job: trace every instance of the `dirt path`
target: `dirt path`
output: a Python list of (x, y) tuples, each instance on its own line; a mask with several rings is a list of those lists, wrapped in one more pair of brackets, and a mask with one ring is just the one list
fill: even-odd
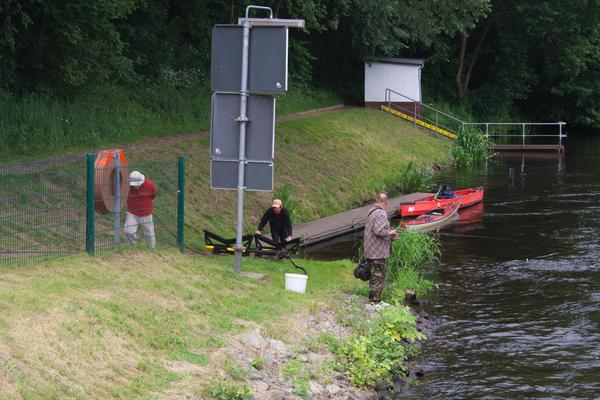
[[(198, 132), (191, 132), (153, 139), (128, 145), (123, 147), (126, 153), (131, 150), (141, 150), (155, 147), (159, 147), (163, 144), (168, 144), (172, 145), (184, 142), (194, 137), (203, 138), (209, 138), (209, 131), (200, 131)], [(282, 122), (295, 120), (305, 118), (312, 116), (326, 114), (340, 110), (349, 107), (342, 104), (329, 107), (322, 108), (296, 113), (284, 115), (276, 117), (276, 122)]]

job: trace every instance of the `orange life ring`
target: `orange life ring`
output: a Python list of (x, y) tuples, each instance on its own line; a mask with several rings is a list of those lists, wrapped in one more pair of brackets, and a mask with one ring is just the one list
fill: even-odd
[(113, 213), (115, 205), (115, 161), (117, 154), (120, 162), (119, 172), (120, 178), (120, 197), (121, 209), (125, 204), (129, 190), (129, 170), (124, 151), (120, 149), (113, 149), (111, 150), (104, 150), (99, 152), (96, 158), (94, 167), (95, 169), (94, 173), (95, 185), (94, 192), (95, 202), (94, 204), (96, 212), (103, 214)]

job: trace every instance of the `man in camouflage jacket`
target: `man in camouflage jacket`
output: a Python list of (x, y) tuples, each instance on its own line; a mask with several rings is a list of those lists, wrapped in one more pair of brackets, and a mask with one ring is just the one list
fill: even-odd
[(382, 192), (377, 195), (375, 200), (375, 204), (370, 210), (367, 219), (364, 232), (364, 255), (371, 271), (369, 299), (372, 303), (379, 303), (381, 300), (381, 294), (385, 282), (386, 262), (390, 255), (391, 245), (391, 241), (398, 238), (396, 230), (390, 228), (387, 212), (385, 211), (388, 201), (387, 193)]

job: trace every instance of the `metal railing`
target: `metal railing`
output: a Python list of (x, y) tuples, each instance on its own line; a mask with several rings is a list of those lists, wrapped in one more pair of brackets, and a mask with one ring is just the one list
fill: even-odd
[[(451, 115), (419, 101), (388, 88), (385, 89), (385, 101), (389, 108), (395, 109), (404, 113), (410, 116), (414, 119), (413, 123), (417, 125), (417, 120), (421, 120), (433, 126), (447, 131), (457, 135), (461, 132), (461, 128), (464, 126), (464, 122), (457, 118)], [(407, 102), (413, 103), (412, 107), (405, 107), (392, 100), (392, 95), (395, 95), (407, 100)]]
[[(518, 137), (521, 145), (531, 144), (533, 139), (545, 141), (550, 138), (558, 141), (560, 147), (567, 136), (565, 132), (566, 122), (550, 122), (546, 123), (534, 122), (466, 122), (443, 111), (386, 87), (385, 98), (388, 108), (397, 110), (411, 117), (413, 123), (418, 124), (418, 121), (423, 121), (435, 127), (440, 128), (457, 135), (464, 131), (467, 126), (473, 126), (481, 128), (486, 138), (491, 139), (498, 144), (502, 143), (508, 144)], [(412, 103), (411, 107), (402, 105), (402, 101), (396, 100), (398, 98), (408, 100), (404, 103)], [(548, 134), (548, 128), (556, 130)], [(397, 98), (392, 100), (392, 96)]]
[[(499, 144), (504, 137), (506, 142), (512, 142), (511, 138), (519, 138), (522, 145), (532, 144), (532, 139), (551, 138), (558, 139), (558, 144), (562, 145), (564, 140), (567, 136), (564, 129), (567, 123), (563, 122), (548, 123), (530, 122), (520, 122), (516, 123), (512, 122), (465, 122), (463, 126), (473, 126), (480, 127), (487, 138), (498, 138), (493, 140)], [(556, 129), (556, 133), (547, 133), (547, 128)]]

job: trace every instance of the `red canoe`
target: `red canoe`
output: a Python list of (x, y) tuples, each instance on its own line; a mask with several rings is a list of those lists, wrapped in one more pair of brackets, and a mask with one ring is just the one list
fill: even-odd
[(473, 188), (458, 190), (454, 191), (456, 198), (438, 198), (434, 199), (435, 194), (429, 194), (412, 202), (400, 203), (400, 213), (402, 217), (415, 216), (423, 214), (442, 207), (445, 205), (453, 203), (456, 199), (460, 199), (460, 208), (468, 207), (483, 200), (484, 194), (484, 187), (479, 187), (477, 188)]
[(422, 231), (431, 230), (437, 228), (451, 220), (456, 214), (461, 205), (460, 199), (454, 198), (453, 199), (449, 199), (451, 202), (440, 207), (425, 214), (421, 215), (414, 219), (403, 222), (402, 227), (407, 230)]

